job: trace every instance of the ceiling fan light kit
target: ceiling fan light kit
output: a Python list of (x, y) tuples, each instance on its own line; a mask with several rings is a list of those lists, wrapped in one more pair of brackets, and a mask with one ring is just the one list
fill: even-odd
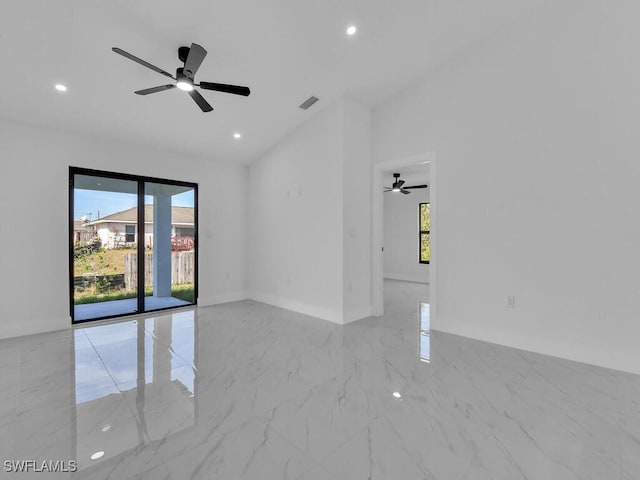
[(400, 192), (406, 195), (411, 193), (408, 189), (415, 189), (428, 188), (428, 185), (425, 184), (421, 185), (408, 186), (404, 187), (405, 181), (400, 179), (400, 173), (394, 173), (393, 176), (395, 180), (391, 187), (385, 187), (384, 192), (393, 192), (395, 193)]
[(176, 86), (180, 89), (188, 92), (193, 90), (194, 88), (193, 80), (187, 77), (184, 73), (184, 68), (178, 68), (176, 72), (176, 77), (177, 79)]
[(208, 52), (200, 45), (192, 43), (190, 47), (183, 46), (178, 48), (178, 58), (185, 66), (177, 68), (175, 76), (117, 47), (113, 47), (112, 51), (152, 70), (176, 81), (176, 83), (135, 91), (137, 95), (146, 95), (172, 89), (176, 87), (181, 90), (187, 92), (203, 112), (209, 112), (214, 109), (195, 88), (196, 87), (203, 89), (244, 96), (250, 95), (250, 90), (248, 87), (233, 85), (205, 82), (195, 83), (195, 75)]

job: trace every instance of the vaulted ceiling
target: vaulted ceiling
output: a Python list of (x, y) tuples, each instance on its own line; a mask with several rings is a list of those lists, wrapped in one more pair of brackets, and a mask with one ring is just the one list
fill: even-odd
[[(540, 0), (243, 0), (106, 0), (23, 0), (19, 2), (2, 2), (0, 9), (0, 60), (4, 69), (0, 81), (0, 117), (69, 131), (148, 145), (224, 161), (251, 162), (296, 127), (344, 93), (373, 107), (406, 85), (528, 11)], [(177, 47), (193, 42), (203, 45), (209, 52), (195, 79), (202, 81), (248, 85), (252, 92), (248, 98), (213, 92), (202, 93), (213, 106), (215, 111), (203, 114), (186, 94), (176, 89), (142, 97), (132, 91), (164, 84), (169, 79), (111, 52), (115, 45), (172, 73), (178, 68)], [(306, 112), (297, 107), (312, 93), (322, 100)], [(349, 24), (357, 25), (357, 34), (349, 38), (344, 32)], [(53, 88), (59, 82), (69, 87), (63, 94)], [(241, 132), (242, 139), (233, 139), (233, 132)]]

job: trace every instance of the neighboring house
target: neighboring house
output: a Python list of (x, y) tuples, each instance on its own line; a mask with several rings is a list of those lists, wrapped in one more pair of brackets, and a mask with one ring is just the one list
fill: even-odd
[(92, 239), (94, 231), (94, 227), (90, 226), (88, 221), (74, 221), (74, 226), (73, 241), (74, 245), (79, 244), (86, 244)]
[[(104, 248), (132, 247), (136, 245), (138, 232), (136, 227), (137, 221), (137, 206), (129, 209), (100, 218), (88, 223), (95, 228)], [(171, 234), (172, 238), (195, 238), (194, 207), (172, 207), (172, 213)], [(145, 205), (144, 242), (146, 248), (153, 248), (153, 205)]]

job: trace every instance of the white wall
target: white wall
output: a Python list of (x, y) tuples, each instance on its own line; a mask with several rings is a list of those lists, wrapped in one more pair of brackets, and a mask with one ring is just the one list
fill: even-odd
[(248, 262), (249, 296), (253, 299), (339, 323), (370, 315), (371, 308), (370, 267), (370, 111), (350, 100), (342, 99), (323, 110), (281, 142), (271, 151), (251, 165), (249, 176), (249, 235)]
[(2, 230), (0, 237), (0, 338), (70, 328), (68, 273), (68, 166), (75, 166), (195, 182), (199, 183), (200, 252), (199, 263), (199, 305), (205, 305), (244, 297), (245, 284), (246, 192), (248, 169), (244, 166), (227, 165), (212, 161), (137, 146), (59, 132), (0, 120), (0, 158), (2, 173), (0, 177), (0, 210), (4, 217), (3, 225), (13, 225), (10, 231)]
[(372, 173), (371, 168), (371, 111), (351, 99), (343, 98), (343, 164), (342, 168), (343, 178), (343, 273), (344, 323), (370, 316), (372, 295), (371, 286), (371, 217), (372, 213), (371, 196)]
[(341, 321), (343, 304), (342, 291), (342, 165), (341, 161), (342, 113), (340, 106), (336, 105), (328, 108), (298, 129), (262, 158), (251, 164), (249, 172), (249, 212), (248, 291), (250, 298), (337, 322)]
[(396, 194), (391, 192), (384, 194), (384, 256), (384, 278), (425, 283), (429, 283), (429, 264), (419, 264), (419, 203), (429, 202), (429, 189), (414, 189), (410, 195)]
[[(640, 145), (638, 141), (640, 64), (635, 61), (640, 43), (640, 3), (621, 0), (568, 0), (546, 3), (533, 13), (374, 110), (373, 122), (373, 153), (378, 162), (418, 152), (437, 151), (438, 161), (438, 311), (433, 328), (521, 348), (640, 373), (640, 320), (640, 271), (638, 206), (640, 202)], [(505, 296), (516, 295), (516, 309), (507, 309)]]

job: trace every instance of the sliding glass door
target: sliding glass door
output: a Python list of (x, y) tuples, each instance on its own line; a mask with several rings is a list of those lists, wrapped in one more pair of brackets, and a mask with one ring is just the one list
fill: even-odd
[(196, 304), (197, 296), (197, 184), (70, 167), (70, 245), (69, 249), (70, 307), (73, 323)]
[(145, 277), (145, 311), (155, 310), (175, 306), (187, 305), (195, 302), (195, 224), (194, 220), (195, 188), (178, 185), (170, 185), (154, 182), (145, 182), (145, 233), (146, 239), (145, 244), (147, 248), (144, 259)]

